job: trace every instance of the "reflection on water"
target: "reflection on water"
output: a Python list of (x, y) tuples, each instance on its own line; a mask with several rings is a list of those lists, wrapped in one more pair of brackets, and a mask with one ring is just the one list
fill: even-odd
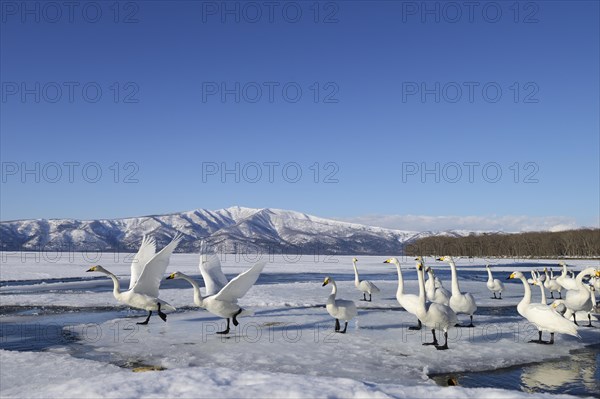
[(440, 385), (447, 386), (450, 379), (455, 379), (461, 387), (488, 387), (520, 390), (529, 393), (538, 393), (543, 392), (557, 394), (569, 394), (579, 396), (597, 396), (600, 391), (600, 343), (581, 349), (572, 351), (570, 357), (546, 362), (513, 367), (491, 371), (436, 375), (430, 377)]

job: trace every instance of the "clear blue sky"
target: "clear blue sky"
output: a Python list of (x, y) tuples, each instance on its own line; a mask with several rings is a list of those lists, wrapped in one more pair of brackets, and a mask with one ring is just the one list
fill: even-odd
[[(74, 9), (49, 7), (44, 2), (2, 2), (0, 71), (2, 84), (0, 152), (2, 163), (1, 220), (32, 218), (108, 218), (173, 212), (198, 208), (217, 209), (234, 205), (291, 209), (327, 217), (366, 221), (376, 214), (380, 224), (398, 228), (386, 216), (403, 215), (496, 218), (556, 218), (570, 226), (598, 226), (600, 196), (599, 57), (599, 3), (595, 1), (567, 2), (483, 2), (471, 11), (462, 3), (385, 1), (279, 2), (271, 9), (268, 2), (122, 1), (116, 10), (113, 1), (78, 2)], [(220, 175), (223, 166), (233, 170), (239, 162), (239, 183), (234, 174)], [(293, 184), (299, 166), (303, 176)], [(103, 93), (94, 103), (98, 87)], [(257, 163), (263, 175), (256, 178)], [(435, 171), (421, 176), (423, 168)], [(474, 173), (469, 182), (469, 162)], [(495, 183), (498, 168), (503, 174)]]

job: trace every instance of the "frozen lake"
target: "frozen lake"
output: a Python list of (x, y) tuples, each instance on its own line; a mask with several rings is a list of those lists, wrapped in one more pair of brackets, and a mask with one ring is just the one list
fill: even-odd
[[(431, 339), (431, 332), (407, 330), (417, 320), (399, 306), (395, 298), (397, 279), (395, 267), (381, 262), (387, 257), (359, 257), (360, 278), (373, 281), (382, 291), (370, 303), (359, 301), (362, 296), (354, 287), (351, 256), (272, 258), (258, 281), (239, 303), (255, 315), (240, 317), (240, 325), (225, 338), (214, 333), (224, 327), (225, 321), (193, 306), (191, 287), (185, 281), (171, 280), (161, 283), (161, 297), (179, 309), (169, 314), (167, 324), (154, 316), (147, 327), (136, 325), (146, 313), (119, 305), (112, 295), (112, 282), (105, 276), (84, 271), (98, 262), (119, 276), (123, 289), (128, 285), (130, 255), (126, 254), (103, 254), (100, 258), (74, 253), (59, 259), (29, 254), (3, 253), (0, 265), (0, 323), (1, 393), (3, 397), (92, 397), (179, 396), (234, 397), (283, 396), (356, 397), (513, 397), (535, 392), (553, 397), (562, 395), (597, 396), (599, 361), (600, 328), (580, 328), (581, 339), (559, 334), (553, 347), (526, 343), (537, 335), (537, 330), (517, 314), (516, 307), (524, 292), (520, 283), (507, 282), (502, 301), (491, 299), (486, 284), (485, 263), (490, 262), (496, 277), (504, 281), (511, 271), (558, 266), (558, 261), (462, 259), (458, 261), (460, 290), (473, 293), (479, 306), (474, 319), (476, 327), (449, 330), (449, 351), (440, 351), (420, 344)], [(359, 308), (358, 320), (350, 323), (347, 335), (333, 334), (334, 321), (323, 307), (331, 289), (320, 285), (327, 274), (338, 281), (338, 297), (355, 300)], [(198, 254), (174, 254), (168, 272), (182, 271), (202, 283), (197, 266)], [(229, 255), (222, 260), (224, 272), (229, 279), (251, 266), (252, 260)], [(418, 293), (413, 258), (401, 258), (408, 293)], [(446, 288), (450, 289), (449, 266), (426, 258)], [(576, 271), (589, 266), (600, 267), (599, 261), (567, 261)], [(441, 387), (446, 376), (457, 376), (460, 387)], [(130, 370), (145, 366), (161, 370), (133, 374)], [(23, 376), (34, 371), (44, 378), (24, 381)], [(581, 365), (577, 372), (566, 375), (572, 361)], [(534, 287), (534, 301), (539, 299), (539, 290)]]

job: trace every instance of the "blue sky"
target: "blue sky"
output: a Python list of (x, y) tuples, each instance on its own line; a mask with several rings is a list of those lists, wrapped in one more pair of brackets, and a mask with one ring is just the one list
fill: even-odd
[(599, 225), (600, 182), (599, 69), (599, 7), (596, 1), (482, 2), (471, 11), (461, 2), (314, 1), (268, 2), (132, 1), (117, 4), (111, 1), (77, 2), (73, 9), (59, 3), (1, 1), (0, 70), (2, 86), (0, 129), (2, 172), (0, 212), (2, 220), (33, 218), (106, 218), (165, 213), (199, 208), (218, 209), (234, 205), (291, 209), (321, 216), (398, 228), (425, 229), (457, 228), (518, 230)]

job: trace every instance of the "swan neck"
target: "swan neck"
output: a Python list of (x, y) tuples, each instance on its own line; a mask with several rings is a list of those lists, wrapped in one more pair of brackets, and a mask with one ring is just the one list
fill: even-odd
[(118, 301), (121, 294), (120, 285), (118, 280), (116, 276), (112, 273), (108, 271), (103, 272), (108, 276), (110, 277), (113, 282), (113, 294), (114, 296)]
[(198, 306), (202, 306), (203, 300), (203, 298), (201, 294), (200, 288), (197, 282), (191, 278), (187, 276), (181, 276), (181, 278), (185, 280), (191, 284), (193, 288), (194, 292), (194, 303)]
[(547, 305), (547, 300), (545, 292), (544, 286), (543, 284), (539, 284), (541, 291), (541, 303), (545, 305), (546, 303)]
[(529, 305), (531, 301), (531, 290), (529, 286), (529, 285), (524, 277), (520, 277), (521, 282), (522, 281), (524, 288), (524, 296), (522, 300), (520, 301), (519, 306), (524, 305)]
[(359, 278), (359, 276), (355, 261), (354, 263), (353, 261), (353, 265), (355, 277), (355, 284), (357, 287), (360, 281)]
[(455, 265), (454, 261), (450, 261), (452, 262), (449, 262), (451, 269), (452, 289), (452, 295), (458, 295), (460, 294), (460, 290), (457, 275), (456, 265)]
[(425, 290), (425, 286), (424, 279), (423, 270), (418, 270), (417, 268), (417, 273), (419, 288), (419, 300), (418, 305), (420, 310), (424, 312), (425, 310), (426, 297)]
[(397, 270), (398, 278), (398, 282), (397, 295), (403, 295), (403, 290), (404, 288), (402, 271), (400, 265), (401, 264), (396, 263), (395, 265)]
[(487, 270), (488, 276), (488, 280), (493, 280), (493, 278), (492, 273), (490, 268), (486, 268)]

